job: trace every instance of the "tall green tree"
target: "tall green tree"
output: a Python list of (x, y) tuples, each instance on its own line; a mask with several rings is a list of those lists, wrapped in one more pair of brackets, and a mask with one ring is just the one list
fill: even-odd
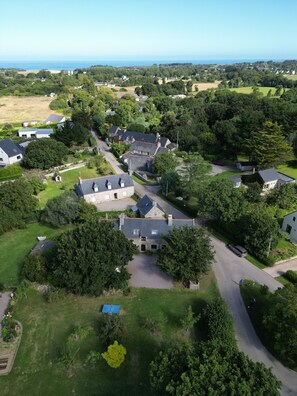
[(178, 162), (175, 156), (172, 152), (165, 152), (167, 153), (157, 154), (154, 160), (153, 169), (155, 174), (159, 176), (163, 176), (166, 172), (173, 171), (175, 170), (178, 164)]
[(137, 250), (134, 244), (126, 238), (122, 232), (116, 229), (112, 223), (94, 219), (93, 221), (87, 222), (68, 232), (62, 234), (57, 243), (53, 258), (49, 264), (52, 282), (55, 286), (64, 288), (76, 294), (86, 294), (98, 296), (105, 290), (112, 288), (118, 289), (124, 287), (130, 276), (125, 268)]
[(257, 163), (261, 168), (265, 168), (278, 165), (284, 163), (291, 158), (293, 154), (292, 147), (288, 144), (284, 135), (282, 131), (282, 127), (275, 122), (268, 121), (264, 123), (263, 128), (256, 131), (252, 133), (250, 138), (246, 139), (245, 144), (248, 151), (251, 159)]
[(204, 183), (208, 180), (208, 176), (211, 170), (211, 165), (207, 162), (199, 154), (195, 154), (190, 156), (185, 162), (184, 166), (180, 173), (181, 173), (181, 180), (182, 188), (186, 197), (189, 197), (194, 195), (203, 187)]
[(68, 151), (67, 147), (64, 144), (53, 139), (40, 139), (30, 143), (26, 149), (23, 160), (24, 166), (30, 168), (48, 169), (48, 168), (62, 164), (67, 155)]
[(71, 191), (68, 191), (63, 194), (57, 197), (50, 199), (47, 203), (41, 215), (41, 221), (45, 223), (49, 224), (55, 227), (61, 227), (64, 225), (72, 223), (77, 219), (80, 205), (80, 200), (75, 192)]
[(213, 342), (201, 342), (193, 346), (189, 345), (180, 345), (170, 349), (165, 352), (161, 351), (151, 364), (150, 373), (150, 379), (152, 388), (155, 395), (161, 395), (182, 396), (189, 395), (193, 396), (208, 395), (218, 395), (222, 396), (239, 395), (254, 396), (252, 395), (273, 396), (278, 396), (281, 385), (281, 382), (272, 374), (271, 369), (267, 369), (263, 363), (255, 363), (242, 353), (228, 345), (211, 341)]
[(157, 265), (164, 271), (172, 275), (174, 279), (182, 282), (187, 285), (191, 281), (198, 282), (201, 276), (209, 271), (209, 270), (214, 258), (214, 253), (209, 236), (203, 228), (185, 226), (180, 228), (174, 228), (167, 237), (164, 238), (166, 244), (157, 259)]

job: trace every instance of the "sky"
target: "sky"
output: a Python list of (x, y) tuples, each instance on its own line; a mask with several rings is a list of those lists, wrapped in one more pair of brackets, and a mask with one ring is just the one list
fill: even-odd
[(1, 2), (0, 11), (1, 15), (0, 30), (0, 60), (109, 60), (190, 59), (202, 60), (221, 59), (297, 59), (297, 30), (296, 26), (297, 0), (129, 0), (13, 0)]

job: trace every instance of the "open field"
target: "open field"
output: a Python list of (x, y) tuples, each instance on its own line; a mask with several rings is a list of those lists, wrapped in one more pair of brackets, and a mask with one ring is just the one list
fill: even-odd
[(8, 286), (14, 286), (18, 284), (18, 276), (21, 264), (24, 258), (30, 250), (34, 247), (37, 242), (37, 236), (44, 235), (48, 238), (52, 238), (65, 230), (66, 228), (55, 229), (48, 226), (37, 223), (30, 224), (24, 229), (19, 229), (8, 232), (0, 236), (0, 282)]
[(285, 165), (281, 165), (277, 167), (277, 170), (288, 175), (289, 176), (293, 177), (293, 178), (297, 179), (297, 161), (290, 161)]
[[(230, 90), (234, 92), (246, 94), (249, 94), (253, 93), (253, 87), (242, 87), (238, 88), (230, 88)], [(265, 96), (267, 96), (268, 93), (270, 89), (273, 96), (276, 90), (274, 87), (256, 87), (259, 88), (259, 92), (260, 92)]]
[(25, 97), (9, 96), (0, 97), (0, 124), (7, 123), (15, 123), (22, 122), (28, 120), (36, 120), (42, 123), (49, 115), (55, 113), (49, 108), (49, 104), (54, 99), (49, 97), (43, 96), (31, 96)]
[(212, 83), (197, 83), (193, 84), (193, 92), (195, 92), (195, 87), (198, 87), (198, 91), (204, 91), (210, 89), (216, 89), (220, 83), (222, 81), (216, 81)]
[(74, 185), (78, 182), (78, 178), (86, 179), (100, 176), (95, 169), (90, 169), (85, 166), (80, 168), (61, 173), (62, 178), (62, 182), (56, 182), (50, 177), (47, 178), (48, 183), (46, 189), (38, 194), (37, 198), (38, 198), (40, 205), (40, 209), (44, 208), (45, 205), (48, 200), (62, 194), (66, 190), (74, 190)]
[[(12, 372), (9, 376), (0, 378), (1, 396), (15, 395), (32, 396), (38, 396), (43, 394), (47, 396), (65, 395), (112, 396), (122, 396), (126, 395), (135, 396), (153, 396), (149, 383), (149, 365), (161, 348), (166, 348), (170, 340), (175, 344), (186, 337), (180, 326), (180, 319), (185, 314), (187, 307), (191, 305), (195, 313), (199, 313), (204, 305), (219, 296), (213, 276), (211, 272), (202, 282), (200, 291), (181, 290), (133, 289), (129, 296), (115, 296), (93, 298), (89, 297), (69, 296), (60, 301), (47, 303), (42, 296), (35, 291), (29, 290), (26, 298), (21, 299), (17, 304), (14, 316), (23, 324), (23, 334), (21, 343)], [(98, 323), (103, 314), (99, 312), (103, 303), (120, 304), (124, 312), (122, 317), (125, 328), (122, 343), (127, 349), (126, 361), (117, 369), (111, 369), (102, 359), (93, 367), (85, 364), (87, 353), (92, 350), (102, 352), (104, 349), (98, 335)], [(58, 361), (67, 337), (76, 325), (87, 326), (94, 329), (91, 335), (84, 341), (73, 366), (68, 370)], [(153, 335), (142, 325), (144, 318), (158, 318), (161, 314), (166, 321), (158, 334)], [(204, 337), (204, 325), (199, 321), (196, 330), (193, 336), (197, 339)]]
[(283, 76), (291, 80), (295, 80), (296, 82), (297, 78), (297, 75), (296, 74), (294, 75), (288, 75), (287, 74), (283, 75)]

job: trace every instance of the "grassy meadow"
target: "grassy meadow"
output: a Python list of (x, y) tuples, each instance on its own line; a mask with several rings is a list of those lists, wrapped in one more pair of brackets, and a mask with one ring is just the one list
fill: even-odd
[[(217, 297), (218, 293), (213, 275), (211, 272), (201, 281), (201, 290), (197, 291), (183, 290), (133, 289), (129, 296), (113, 296), (93, 298), (89, 297), (67, 296), (63, 300), (50, 303), (46, 302), (43, 296), (34, 290), (29, 290), (26, 297), (21, 298), (15, 307), (15, 317), (23, 324), (23, 338), (11, 374), (6, 377), (0, 377), (1, 396), (19, 395), (28, 396), (38, 396), (43, 394), (47, 396), (65, 395), (112, 396), (147, 396), (152, 395), (149, 384), (149, 365), (161, 348), (166, 348), (169, 342), (176, 343), (189, 337), (181, 330), (180, 321), (190, 304), (195, 313), (199, 313), (206, 303)], [(101, 316), (100, 310), (103, 303), (120, 304), (123, 311), (122, 317), (125, 328), (122, 343), (127, 349), (126, 361), (117, 369), (109, 368), (103, 359), (93, 367), (85, 364), (86, 356), (91, 349), (103, 353), (104, 349), (98, 336), (98, 324)], [(67, 337), (77, 325), (93, 328), (92, 334), (84, 341), (73, 366), (68, 370), (58, 361)], [(153, 335), (142, 325), (144, 318), (155, 318), (161, 316), (166, 320), (158, 334)], [(199, 322), (192, 336), (196, 339), (204, 338), (204, 325)]]

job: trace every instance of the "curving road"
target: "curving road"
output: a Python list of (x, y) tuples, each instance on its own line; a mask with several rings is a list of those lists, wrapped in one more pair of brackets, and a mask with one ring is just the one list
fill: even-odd
[[(247, 355), (254, 361), (263, 362), (267, 367), (271, 367), (274, 374), (282, 381), (283, 385), (281, 392), (282, 396), (297, 396), (297, 373), (285, 367), (267, 351), (259, 339), (252, 325), (240, 294), (239, 283), (241, 279), (249, 279), (268, 286), (271, 291), (284, 286), (266, 272), (256, 267), (245, 259), (237, 256), (228, 249), (223, 242), (212, 236), (212, 241), (216, 254), (213, 268), (221, 295), (228, 305), (233, 316), (237, 342), (239, 349)], [(157, 202), (165, 212), (170, 213), (176, 218), (187, 218), (187, 216), (159, 197), (156, 193), (156, 187), (152, 187), (144, 186), (134, 182), (136, 191), (140, 196), (147, 194)], [(98, 147), (102, 153), (111, 164), (116, 173), (123, 173), (123, 170), (118, 166), (118, 162), (108, 150), (108, 146), (103, 142), (99, 140), (95, 134), (93, 134), (96, 139)]]

